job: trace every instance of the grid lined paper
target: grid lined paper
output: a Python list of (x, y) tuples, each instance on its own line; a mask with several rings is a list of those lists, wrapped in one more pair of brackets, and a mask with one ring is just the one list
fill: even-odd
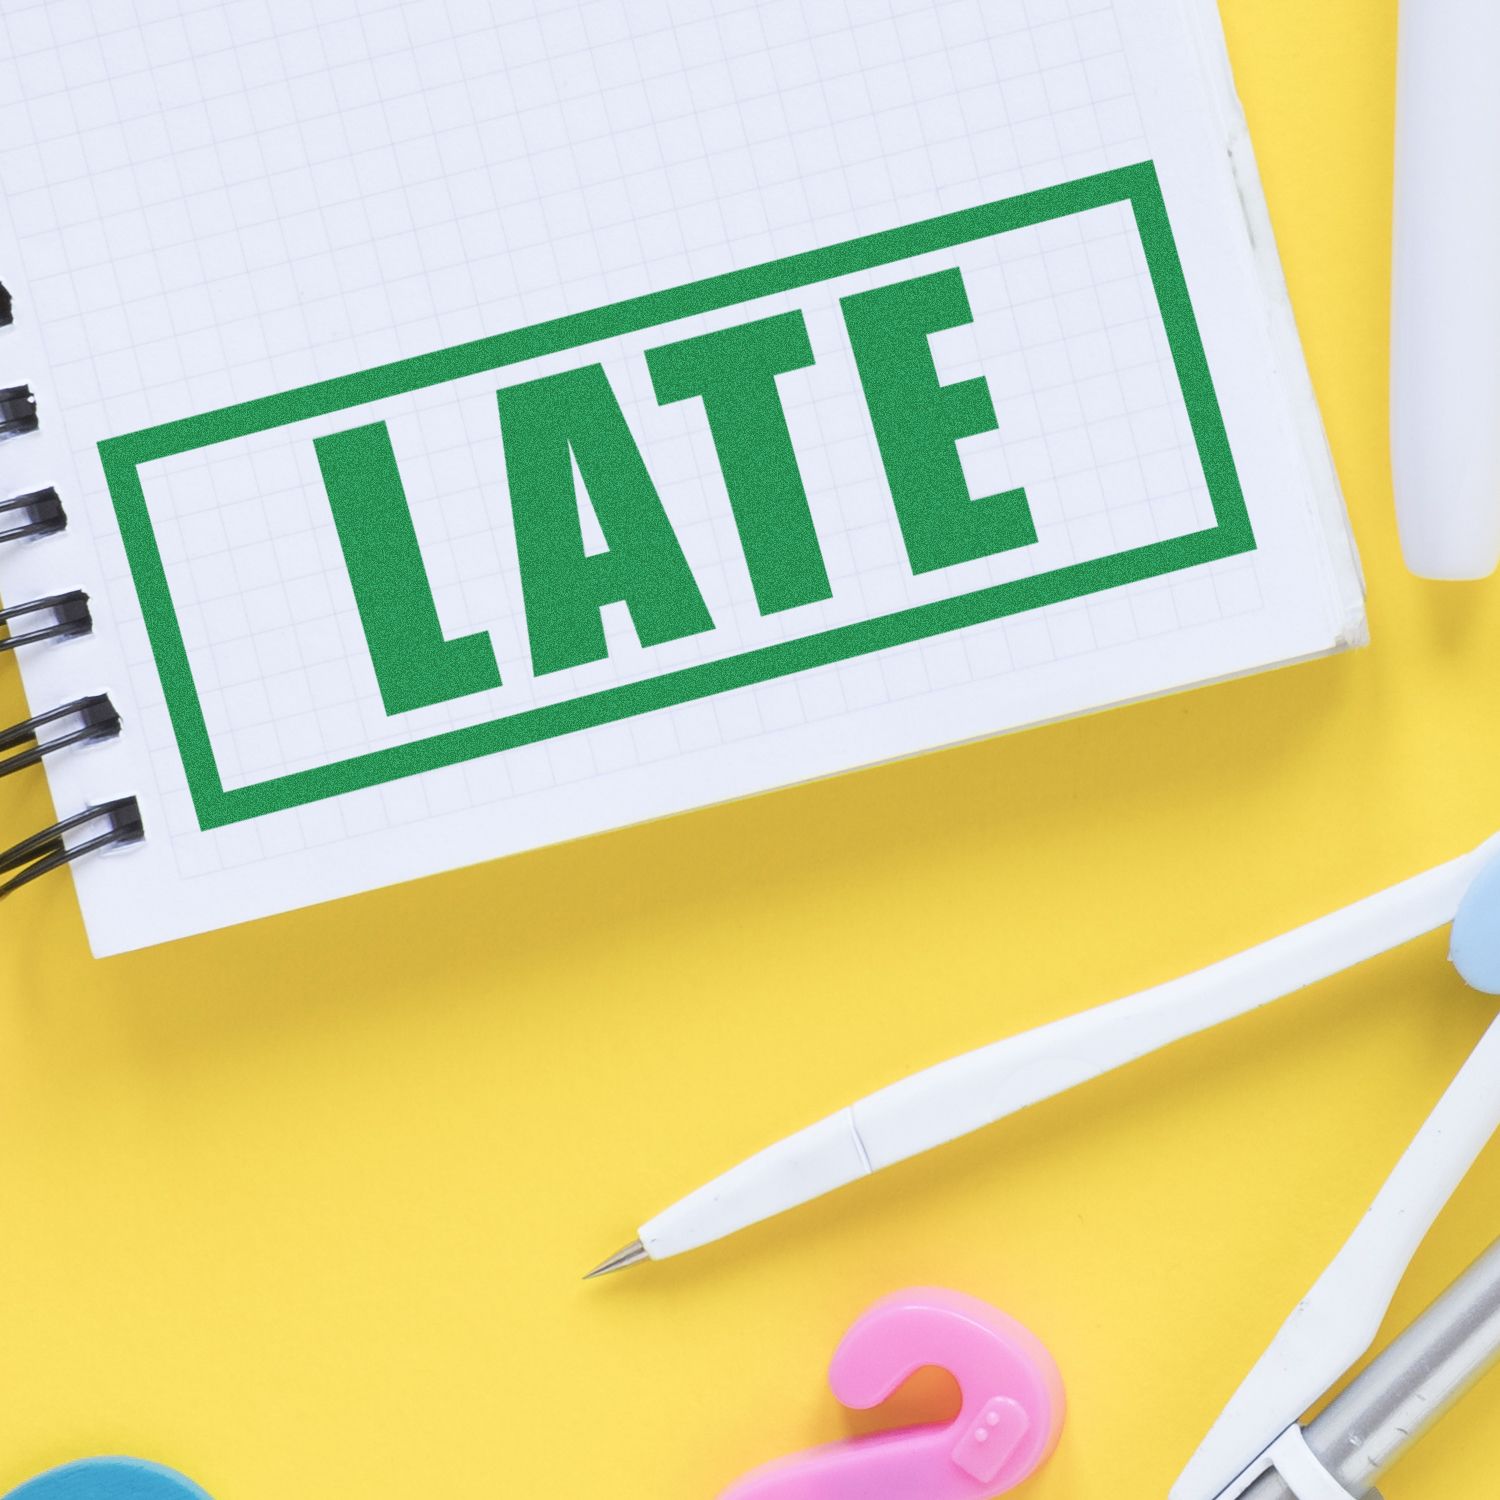
[[(0, 18), (0, 153), (13, 241), (56, 421), (48, 437), (87, 533), (74, 550), (107, 625), (130, 730), (111, 762), (146, 802), (150, 849), (130, 859), (162, 890), (196, 889), (177, 924), (204, 925), (374, 883), (1333, 647), (1353, 573), (1315, 516), (1333, 490), (1299, 450), (1251, 248), (1182, 6), (1070, 0), (831, 0), (826, 3), (327, 3), (8, 3)], [(199, 829), (94, 445), (102, 438), (1147, 159), (1159, 169), (1259, 539), (1256, 553), (205, 833)], [(241, 785), (586, 689), (1201, 528), (1211, 522), (1202, 472), (1129, 209), (1116, 205), (866, 277), (865, 284), (961, 264), (976, 320), (932, 340), (944, 381), (984, 376), (1000, 427), (959, 447), (973, 494), (1025, 484), (1042, 534), (1037, 547), (917, 578), (906, 563), (836, 305), (855, 283), (761, 302), (591, 351), (604, 360), (718, 629), (645, 652), (622, 608), (605, 609), (611, 659), (547, 680), (530, 679), (494, 398), (496, 385), (580, 362), (568, 354), (324, 419), (317, 432), (388, 419), (446, 636), (491, 631), (505, 686), (394, 720), (383, 712), (311, 448), (312, 425), (161, 461), (142, 477), (225, 786)], [(805, 310), (818, 365), (779, 384), (834, 590), (830, 602), (762, 619), (755, 608), (699, 402), (658, 407), (640, 354), (646, 346), (793, 306)]]

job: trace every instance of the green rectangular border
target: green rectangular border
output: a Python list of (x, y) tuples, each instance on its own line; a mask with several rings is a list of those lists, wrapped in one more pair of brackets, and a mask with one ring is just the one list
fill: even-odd
[[(204, 830), (858, 656), (1251, 550), (1255, 542), (1154, 165), (1148, 161), (852, 240), (104, 440), (99, 450), (200, 825)], [(1204, 530), (717, 660), (231, 790), (222, 784), (139, 478), (139, 465), (326, 414), (943, 249), (1119, 202), (1131, 204), (1217, 522)]]

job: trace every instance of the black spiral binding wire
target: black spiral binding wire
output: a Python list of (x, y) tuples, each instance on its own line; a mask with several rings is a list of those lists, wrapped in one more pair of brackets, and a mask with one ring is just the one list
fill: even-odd
[[(19, 871), (0, 885), (0, 900), (28, 883), (89, 853), (140, 840), (145, 835), (138, 803), (134, 797), (127, 797), (82, 811), (0, 853), (0, 874)], [(66, 843), (67, 834), (86, 829), (95, 824), (103, 825), (101, 829), (73, 844)]]
[[(34, 880), (88, 854), (145, 837), (138, 799), (125, 797), (75, 813), (0, 853), (0, 900)], [(122, 721), (107, 694), (92, 694), (0, 730), (0, 779), (39, 763), (59, 751), (119, 735)], [(0, 609), (0, 655), (29, 645), (87, 635), (94, 627), (87, 593), (74, 590)], [(0, 543), (42, 538), (64, 530), (68, 519), (56, 490), (50, 487), (0, 500)], [(32, 432), (39, 426), (35, 398), (28, 385), (0, 389), (0, 441)], [(0, 328), (12, 322), (12, 301), (0, 285)]]
[(67, 518), (55, 489), (49, 488), (44, 490), (29, 492), (0, 502), (0, 542), (51, 534), (64, 529), (67, 523)]
[(29, 386), (0, 387), (0, 439), (10, 438), (34, 432), (39, 425), (35, 398)]
[[(39, 762), (46, 756), (74, 745), (113, 737), (119, 733), (122, 721), (107, 695), (92, 695), (35, 716), (0, 732), (0, 779)], [(45, 739), (40, 734), (41, 728), (70, 718), (77, 718), (76, 726)]]

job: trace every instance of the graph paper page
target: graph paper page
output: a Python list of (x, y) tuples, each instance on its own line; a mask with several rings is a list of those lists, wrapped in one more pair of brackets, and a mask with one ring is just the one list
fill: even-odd
[(134, 793), (148, 836), (75, 870), (91, 942), (102, 955), (847, 769), (1325, 653), (1363, 640), (1359, 573), (1287, 304), (1213, 6), (1206, 0), (944, 0), (290, 3), (278, 0), (100, 5), (9, 0), (0, 19), (1, 278), (17, 308), (0, 341), (0, 379), (36, 392), (40, 431), (0, 449), (5, 494), (55, 485), (71, 519), (63, 535), (2, 549), (0, 595), (7, 604), (84, 587), (96, 618), (91, 636), (19, 650), (32, 711), (107, 690), (124, 720), (119, 738), (49, 758), (58, 816)]

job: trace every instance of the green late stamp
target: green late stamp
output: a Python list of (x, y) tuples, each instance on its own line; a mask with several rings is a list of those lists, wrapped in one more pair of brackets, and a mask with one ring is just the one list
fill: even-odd
[[(1155, 171), (1146, 162), (113, 438), (98, 445), (197, 816), (206, 829), (904, 644), (1253, 549), (1254, 538)], [(501, 665), (487, 632), (445, 638), (386, 423), (359, 416), (368, 403), (495, 371), (496, 410), (532, 673), (540, 680), (606, 658), (601, 608), (623, 603), (644, 648), (714, 632), (716, 625), (605, 368), (588, 346), (877, 268), (1117, 203), (1130, 206), (1215, 519), (1207, 528), (965, 593), (698, 662), (242, 786), (223, 785), (144, 493), (141, 465), (347, 410), (349, 424), (311, 439), (383, 705), (390, 716), (503, 688)], [(964, 279), (958, 266), (932, 270), (930, 257), (921, 271), (841, 296), (838, 307), (911, 574), (920, 575), (1033, 545), (1038, 535), (1024, 486), (976, 497), (968, 490), (956, 444), (1003, 424), (982, 377), (944, 384), (932, 359), (931, 335), (972, 321)], [(816, 362), (802, 313), (746, 311), (744, 319), (705, 333), (646, 343), (643, 360), (658, 403), (701, 403), (757, 609), (768, 617), (830, 598), (829, 576), (778, 385)], [(577, 350), (577, 362), (534, 378), (504, 379), (508, 366)], [(606, 546), (589, 549), (582, 533), (576, 479), (581, 478)]]

